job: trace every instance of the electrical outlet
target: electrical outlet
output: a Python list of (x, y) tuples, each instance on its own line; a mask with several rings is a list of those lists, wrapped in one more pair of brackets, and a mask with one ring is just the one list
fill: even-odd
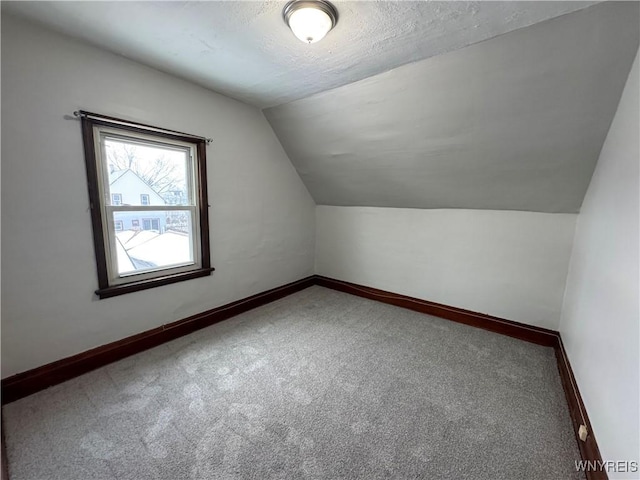
[(579, 437), (582, 442), (586, 441), (588, 435), (588, 431), (586, 426), (584, 425), (580, 425), (578, 432)]

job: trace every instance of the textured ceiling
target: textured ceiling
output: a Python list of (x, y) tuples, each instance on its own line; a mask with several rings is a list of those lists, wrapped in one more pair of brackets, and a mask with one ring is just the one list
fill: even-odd
[(32, 19), (58, 31), (77, 37), (140, 62), (185, 78), (234, 98), (262, 107), (277, 105), (369, 77), (407, 63), (445, 53), (550, 18), (583, 8), (597, 2), (469, 2), (407, 1), (335, 2), (339, 12), (338, 26), (322, 41), (308, 46), (296, 39), (281, 19), (283, 1), (252, 2), (248, 1), (224, 2), (58, 2), (2, 2), (2, 10)]
[(289, 156), (318, 204), (430, 208), (475, 208), (574, 213), (579, 210), (639, 44), (639, 2), (606, 2), (437, 57), (434, 57), (303, 99), (265, 110), (265, 114)]
[(397, 1), (337, 2), (339, 24), (323, 41), (309, 46), (296, 39), (280, 18), (285, 1), (185, 2), (2, 2), (2, 11), (29, 18), (48, 27), (262, 108), (281, 142), (318, 204), (430, 208), (478, 208), (572, 213), (579, 210), (638, 45), (640, 12), (638, 2), (477, 2)]

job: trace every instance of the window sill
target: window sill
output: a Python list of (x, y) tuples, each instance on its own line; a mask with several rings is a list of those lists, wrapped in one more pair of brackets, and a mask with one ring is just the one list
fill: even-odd
[(176, 274), (168, 275), (156, 278), (128, 283), (120, 285), (115, 285), (94, 291), (99, 298), (103, 299), (125, 294), (170, 284), (202, 277), (209, 276), (215, 269), (211, 267)]

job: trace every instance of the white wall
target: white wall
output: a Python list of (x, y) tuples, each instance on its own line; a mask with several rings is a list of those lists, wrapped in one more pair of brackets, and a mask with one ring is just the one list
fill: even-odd
[(334, 278), (534, 325), (554, 329), (558, 326), (576, 216), (572, 214), (551, 214), (509, 211), (463, 210), (456, 209), (432, 210), (362, 207), (317, 206), (316, 211), (316, 273)]
[[(640, 177), (639, 62), (637, 55), (588, 190), (578, 219), (565, 296), (560, 331), (604, 460), (639, 460), (640, 440), (639, 396), (640, 358), (639, 255)], [(637, 474), (610, 474), (610, 478), (637, 478)]]
[[(222, 96), (192, 84), (3, 14), (2, 26), (2, 376), (5, 377), (313, 274), (314, 242), (314, 203), (260, 110)], [(214, 138), (207, 151), (208, 161), (212, 263), (217, 269), (212, 276), (99, 301), (94, 294), (97, 284), (80, 125), (77, 120), (62, 118), (79, 108)]]

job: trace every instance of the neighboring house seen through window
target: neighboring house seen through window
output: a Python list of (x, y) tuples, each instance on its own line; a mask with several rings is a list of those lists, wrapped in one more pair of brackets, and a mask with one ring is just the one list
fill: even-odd
[(206, 139), (83, 112), (82, 122), (93, 223), (99, 287), (96, 293), (103, 298), (188, 279), (209, 275), (211, 271), (209, 252), (205, 154)]

